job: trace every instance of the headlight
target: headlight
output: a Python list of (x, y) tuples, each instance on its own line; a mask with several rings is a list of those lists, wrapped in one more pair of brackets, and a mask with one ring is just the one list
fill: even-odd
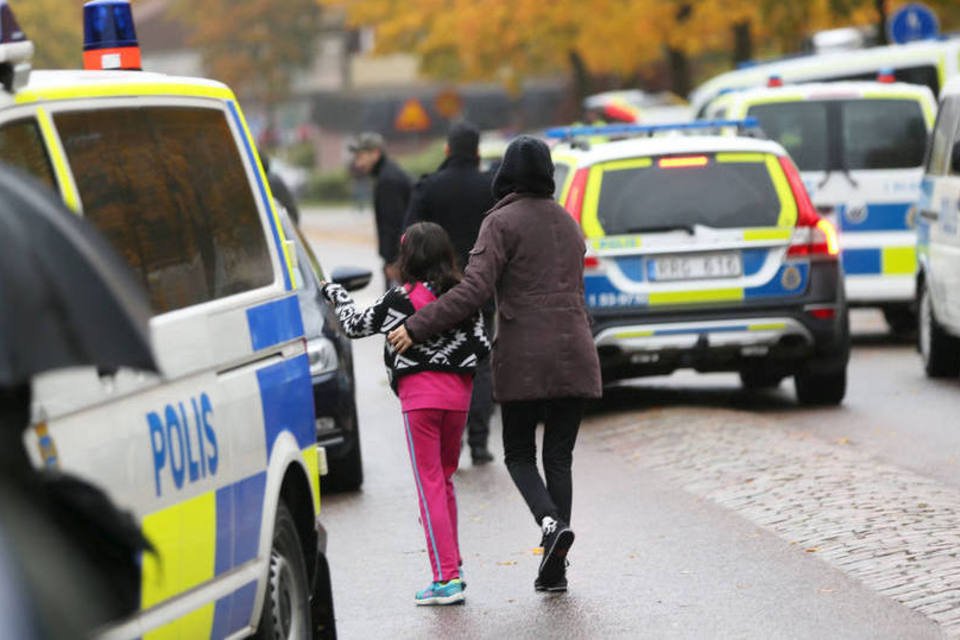
[(316, 376), (336, 370), (339, 364), (337, 352), (334, 343), (325, 337), (319, 337), (309, 341), (307, 345), (307, 351), (309, 362), (311, 376)]

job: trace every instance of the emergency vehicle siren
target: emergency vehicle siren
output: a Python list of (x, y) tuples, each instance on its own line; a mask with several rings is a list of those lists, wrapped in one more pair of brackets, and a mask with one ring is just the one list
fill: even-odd
[(141, 55), (129, 0), (92, 0), (84, 4), (84, 70), (141, 70)]
[(888, 83), (886, 84), (894, 83), (896, 80), (894, 70), (891, 68), (883, 68), (878, 71), (877, 77), (877, 81), (881, 83)]
[(11, 9), (5, 0), (0, 0), (0, 82), (6, 91), (12, 93), (26, 84), (28, 79), (31, 68), (30, 62), (34, 51), (33, 45), (21, 29)]
[(778, 74), (774, 74), (769, 76), (767, 83), (767, 87), (772, 88), (776, 88), (785, 86), (784, 85), (783, 77)]

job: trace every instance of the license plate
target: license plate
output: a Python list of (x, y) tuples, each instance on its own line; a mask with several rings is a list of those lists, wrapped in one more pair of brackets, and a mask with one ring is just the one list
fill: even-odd
[(653, 268), (652, 279), (658, 281), (669, 281), (726, 278), (741, 276), (743, 272), (741, 254), (734, 252), (725, 253), (701, 254), (693, 256), (684, 256), (656, 258), (653, 262)]

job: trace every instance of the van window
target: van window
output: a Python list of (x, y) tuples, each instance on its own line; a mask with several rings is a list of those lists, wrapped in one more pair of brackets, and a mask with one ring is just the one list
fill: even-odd
[(828, 116), (827, 104), (821, 101), (809, 101), (805, 102), (786, 102), (755, 105), (750, 107), (746, 115), (758, 118), (761, 127), (770, 138), (777, 141), (785, 148), (801, 171), (824, 171), (829, 169)]
[(558, 200), (562, 194), (563, 188), (570, 171), (570, 168), (567, 164), (555, 163), (554, 168), (554, 178), (555, 188), (553, 196), (555, 200)]
[(939, 111), (932, 136), (926, 171), (931, 175), (945, 175), (949, 162), (949, 158), (953, 144), (956, 138), (957, 127), (960, 116), (960, 96), (951, 96), (943, 99)]
[(840, 102), (843, 137), (844, 167), (849, 170), (866, 169), (895, 169), (914, 168), (922, 165), (926, 148), (927, 130), (921, 106), (916, 100), (858, 100)]
[(610, 170), (603, 171), (597, 211), (599, 221), (605, 232), (610, 235), (689, 227), (701, 225), (717, 228), (736, 228), (776, 226), (782, 206), (765, 162), (718, 162), (711, 157), (706, 166), (659, 168), (656, 160), (650, 167)]
[(51, 163), (41, 137), (39, 126), (33, 118), (10, 122), (0, 126), (0, 160), (27, 172), (31, 174), (52, 189), (57, 189)]
[(234, 137), (222, 110), (199, 108), (145, 107), (104, 109), (56, 114), (55, 121), (74, 174), (85, 216), (98, 226), (143, 279), (155, 312), (162, 313), (268, 285), (274, 280), (273, 268), (256, 202)]

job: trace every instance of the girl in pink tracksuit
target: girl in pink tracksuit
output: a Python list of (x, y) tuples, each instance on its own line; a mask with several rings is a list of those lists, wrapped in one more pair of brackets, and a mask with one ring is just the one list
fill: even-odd
[[(458, 603), (464, 600), (464, 585), (460, 578), (461, 559), (457, 531), (457, 504), (452, 477), (458, 466), (462, 436), (470, 404), (474, 372), (477, 363), (490, 349), (480, 313), (463, 324), (399, 355), (386, 343), (384, 356), (393, 387), (401, 402), (404, 424), (404, 434), (411, 460), (433, 579), (430, 585), (416, 594), (416, 603), (421, 605)], [(361, 311), (343, 288), (335, 284), (324, 284), (323, 295), (333, 303), (344, 330), (352, 338), (388, 333), (459, 282), (460, 278), (453, 247), (445, 231), (437, 224), (426, 222), (413, 225), (403, 235), (397, 264), (402, 284), (389, 290), (370, 308)]]

